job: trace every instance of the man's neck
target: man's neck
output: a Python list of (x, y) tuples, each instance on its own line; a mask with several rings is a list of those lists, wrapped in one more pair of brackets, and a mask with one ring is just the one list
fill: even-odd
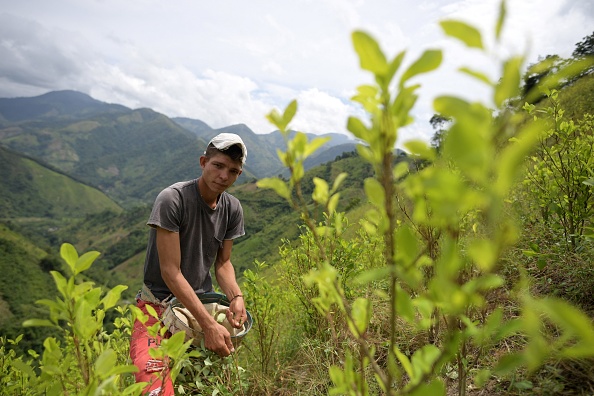
[(204, 183), (202, 179), (198, 179), (197, 188), (200, 195), (203, 200), (207, 205), (213, 209), (215, 209), (218, 201), (219, 195), (211, 192), (209, 190)]

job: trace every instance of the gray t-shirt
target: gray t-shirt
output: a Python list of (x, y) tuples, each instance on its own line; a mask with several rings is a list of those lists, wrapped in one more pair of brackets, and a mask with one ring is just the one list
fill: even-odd
[(244, 235), (243, 211), (239, 200), (226, 192), (221, 193), (215, 210), (208, 206), (199, 194), (197, 179), (188, 181), (176, 183), (164, 189), (157, 197), (147, 224), (151, 226), (144, 269), (144, 281), (155, 297), (161, 300), (169, 296), (171, 292), (166, 285), (161, 275), (156, 242), (156, 227), (179, 233), (181, 252), (181, 272), (197, 294), (212, 291), (212, 280), (210, 274), (210, 269), (214, 262), (218, 251), (224, 240), (230, 240)]

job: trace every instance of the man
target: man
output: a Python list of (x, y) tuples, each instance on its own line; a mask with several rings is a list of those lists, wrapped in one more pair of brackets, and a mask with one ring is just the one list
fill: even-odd
[[(235, 276), (235, 272), (230, 259), (233, 239), (244, 235), (243, 212), (239, 200), (226, 192), (242, 172), (247, 155), (246, 146), (237, 134), (221, 133), (212, 139), (200, 159), (202, 174), (198, 179), (174, 184), (164, 189), (157, 197), (147, 224), (151, 226), (144, 270), (144, 286), (137, 298), (137, 306), (146, 313), (146, 305), (151, 304), (160, 316), (164, 311), (162, 301), (173, 295), (188, 309), (198, 322), (204, 334), (205, 347), (224, 357), (234, 352), (229, 331), (209, 314), (199, 300), (198, 294), (212, 291), (210, 268), (214, 264), (217, 283), (230, 302), (227, 318), (233, 327), (240, 328), (247, 319), (243, 298)], [(144, 391), (152, 395), (173, 395), (173, 387), (167, 375), (167, 363), (150, 357), (148, 350), (159, 345), (161, 340), (148, 334), (147, 329), (157, 320), (149, 316), (149, 321), (145, 324), (135, 321), (131, 340), (130, 355), (133, 362), (141, 371), (135, 375), (137, 382), (145, 381), (150, 383)]]

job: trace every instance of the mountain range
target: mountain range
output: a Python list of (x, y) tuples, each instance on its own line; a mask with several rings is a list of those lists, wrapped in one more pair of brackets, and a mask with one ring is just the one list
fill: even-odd
[[(235, 133), (242, 137), (248, 148), (248, 158), (242, 175), (237, 183), (284, 173), (276, 151), (285, 147), (283, 136), (278, 131), (263, 135), (256, 134), (245, 125), (241, 124), (215, 129), (201, 121), (187, 118), (171, 118), (147, 108), (131, 109), (121, 105), (101, 102), (85, 94), (74, 91), (57, 91), (30, 98), (0, 98), (0, 145), (9, 150), (15, 155), (22, 155), (34, 159), (41, 165), (62, 173), (105, 193), (121, 206), (130, 206), (141, 202), (150, 203), (161, 188), (178, 181), (193, 178), (199, 174), (198, 158), (205, 149), (210, 138), (221, 132)], [(344, 152), (355, 150), (356, 142), (343, 134), (326, 134), (330, 139), (319, 152), (304, 165), (310, 168), (332, 159)], [(7, 172), (7, 168), (0, 168), (1, 173)], [(309, 140), (317, 136), (309, 134)]]

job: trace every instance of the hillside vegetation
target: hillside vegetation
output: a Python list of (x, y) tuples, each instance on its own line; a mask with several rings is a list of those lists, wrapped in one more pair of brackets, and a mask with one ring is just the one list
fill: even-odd
[(0, 147), (0, 167), (2, 171), (0, 178), (0, 188), (3, 192), (0, 198), (0, 212), (4, 220), (19, 218), (49, 218), (54, 219), (79, 218), (88, 213), (96, 213), (104, 210), (121, 211), (120, 206), (96, 188), (81, 183), (64, 174), (52, 170), (29, 158), (24, 157)]

